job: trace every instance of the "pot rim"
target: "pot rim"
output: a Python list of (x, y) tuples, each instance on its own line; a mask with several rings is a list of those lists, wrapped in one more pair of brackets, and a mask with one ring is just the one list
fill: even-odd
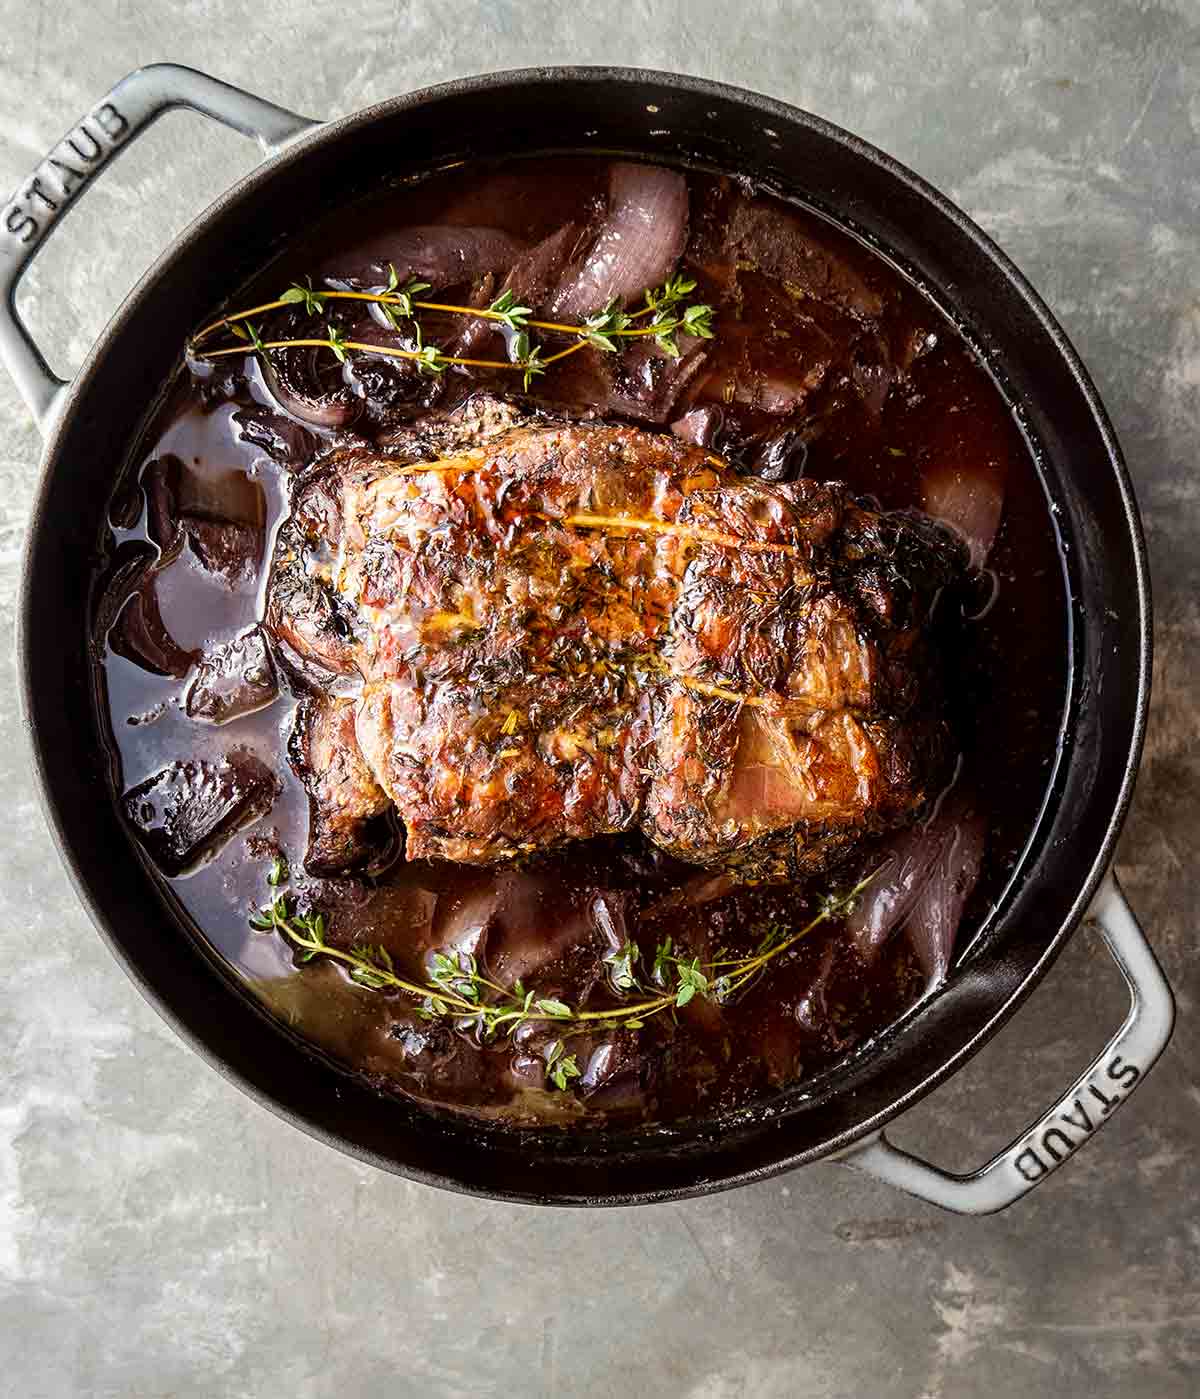
[(1085, 914), (1108, 866), (1130, 803), (1145, 738), (1150, 687), (1152, 640), (1150, 583), (1144, 535), (1128, 470), (1104, 405), (1075, 348), (1040, 296), (1002, 249), (957, 206), (916, 173), (874, 145), (819, 116), (753, 90), (668, 71), (617, 66), (565, 65), (512, 69), (459, 78), (387, 99), (303, 133), (222, 193), (163, 250), (129, 292), (97, 338), (69, 386), (46, 438), (23, 553), (17, 619), (21, 717), (30, 747), (41, 808), (71, 882), (94, 926), (141, 994), (192, 1050), (261, 1105), (306, 1133), (362, 1161), (421, 1182), (462, 1193), (526, 1203), (548, 1203), (545, 1195), (514, 1188), (480, 1186), (385, 1157), (281, 1102), (206, 1042), (154, 987), (108, 925), (68, 837), (52, 794), (41, 738), (34, 719), (36, 704), (30, 661), (30, 638), (39, 610), (31, 562), (52, 478), (62, 467), (58, 458), (96, 369), (118, 341), (129, 319), (154, 293), (179, 257), (205, 239), (212, 224), (281, 168), (382, 119), (458, 95), (501, 90), (513, 84), (550, 86), (599, 84), (648, 85), (724, 100), (788, 124), (803, 126), (839, 144), (906, 185), (950, 223), (994, 266), (1052, 343), (1096, 425), (1119, 491), (1123, 528), (1132, 547), (1138, 640), (1136, 696), (1128, 748), (1116, 802), (1066, 915), (1006, 999), (986, 1014), (981, 1025), (884, 1109), (819, 1144), (776, 1155), (770, 1162), (710, 1177), (699, 1171), (689, 1185), (605, 1194), (555, 1194), (550, 1204), (614, 1206), (692, 1197), (761, 1180), (832, 1155), (880, 1129), (959, 1070), (1008, 1021), (1047, 972)]

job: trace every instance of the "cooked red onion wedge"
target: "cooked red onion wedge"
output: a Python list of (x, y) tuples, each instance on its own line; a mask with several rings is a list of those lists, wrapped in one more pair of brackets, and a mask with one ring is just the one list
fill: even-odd
[(848, 930), (865, 959), (873, 960), (893, 933), (909, 914), (929, 877), (938, 855), (943, 832), (932, 824), (904, 831), (890, 842), (873, 879), (847, 919)]
[(686, 240), (688, 201), (686, 181), (679, 173), (656, 167), (620, 162), (610, 168), (607, 216), (582, 264), (568, 270), (552, 300), (551, 309), (556, 318), (588, 316), (615, 297), (627, 304), (663, 282), (677, 264)]
[(942, 841), (926, 882), (919, 895), (906, 922), (907, 933), (930, 989), (944, 980), (949, 969), (956, 936), (966, 903), (978, 880), (985, 846), (985, 825), (981, 815), (963, 805), (948, 826), (947, 838)]
[(314, 346), (272, 352), (260, 357), (263, 380), (274, 401), (296, 420), (310, 426), (332, 430), (343, 428), (355, 420), (361, 411), (363, 402), (346, 391), (339, 368), (323, 350)]
[(709, 404), (691, 409), (671, 424), (671, 431), (682, 440), (696, 446), (711, 446), (722, 425), (724, 415), (721, 406), (713, 404)]
[(551, 879), (533, 870), (508, 869), (476, 878), (464, 895), (440, 903), (431, 945), (434, 950), (474, 956), (507, 985), (543, 975), (549, 967), (568, 954), (589, 965), (592, 980), (600, 978), (602, 952), (618, 950), (629, 938), (624, 897), (618, 891), (599, 889), (586, 896), (557, 902), (553, 923), (548, 923), (547, 905), (561, 894)]
[[(509, 292), (521, 304), (540, 310), (557, 284), (567, 260), (581, 237), (581, 224), (571, 221), (520, 254), (513, 263), (498, 289), (498, 293)], [(495, 322), (480, 319), (465, 321), (455, 340), (449, 344), (448, 351), (457, 355), (472, 356), (481, 353), (481, 348), (496, 332)]]
[(414, 278), (429, 282), (437, 289), (469, 283), (487, 272), (502, 273), (510, 268), (528, 245), (497, 228), (432, 225), (404, 228), (373, 238), (325, 263), (320, 274), (331, 285), (386, 286), (392, 266), (401, 285)]
[(926, 513), (952, 527), (969, 544), (971, 568), (980, 569), (985, 564), (999, 528), (1003, 509), (1005, 486), (1005, 470), (993, 462), (980, 462), (964, 468), (948, 463), (936, 463), (925, 471), (923, 483), (923, 505)]
[(876, 875), (846, 922), (861, 953), (872, 961), (898, 927), (905, 926), (930, 987), (944, 978), (952, 956), (954, 939), (966, 903), (978, 880), (985, 843), (985, 824), (968, 794), (955, 790), (944, 799), (928, 822), (903, 832), (891, 841)]

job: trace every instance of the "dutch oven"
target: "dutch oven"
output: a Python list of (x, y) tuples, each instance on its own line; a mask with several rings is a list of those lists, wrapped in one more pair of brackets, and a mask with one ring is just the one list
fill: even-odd
[[(24, 714), (46, 814), (68, 871), (95, 924), (138, 987), (190, 1045), (244, 1090), (296, 1126), (362, 1160), (424, 1182), (501, 1199), (578, 1205), (627, 1204), (711, 1192), (835, 1157), (953, 1210), (983, 1214), (1009, 1204), (1044, 1179), (1112, 1115), (1163, 1051), (1173, 1024), (1173, 997), (1109, 867), (1142, 751), (1150, 678), (1151, 616), (1143, 536), (1129, 476), (1095, 388), (1064, 333), (1015, 266), (960, 210), (896, 161), (828, 122), (760, 95), (676, 74), (605, 68), (541, 68), (465, 79), (392, 99), (333, 123), (315, 122), (185, 67), (158, 64), (131, 73), (94, 107), (21, 185), (0, 216), (0, 355), (47, 439), (28, 535), (19, 612), (19, 658)], [(1062, 740), (1039, 821), (1005, 892), (945, 984), (860, 1053), (815, 1084), (798, 1086), (730, 1121), (599, 1133), (505, 1132), (383, 1096), (288, 1039), (190, 935), (137, 856), (110, 795), (88, 656), (90, 571), (116, 474), (185, 339), (221, 300), (316, 219), (391, 177), (463, 160), (537, 151), (612, 151), (736, 172), (803, 199), (888, 254), (960, 324), (1021, 417), (1061, 531), (1068, 579), (1070, 687)], [(194, 222), (142, 277), (69, 384), (54, 376), (15, 313), (14, 289), (31, 258), (92, 179), (162, 113), (184, 106), (257, 140), (266, 159)], [(951, 1175), (892, 1146), (883, 1127), (964, 1064), (1018, 1008), (1089, 913), (1130, 985), (1130, 1015), (1091, 1066), (999, 1156), (968, 1176)]]

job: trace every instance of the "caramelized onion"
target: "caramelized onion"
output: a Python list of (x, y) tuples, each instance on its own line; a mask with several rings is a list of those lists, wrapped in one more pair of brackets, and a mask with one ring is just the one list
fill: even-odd
[[(537, 310), (543, 307), (560, 278), (564, 267), (581, 236), (581, 226), (571, 221), (516, 257), (498, 292), (509, 291), (518, 302)], [(495, 323), (480, 319), (467, 321), (448, 351), (459, 355), (473, 356), (488, 337), (496, 334)]]
[(861, 953), (871, 961), (894, 932), (904, 924), (919, 961), (931, 985), (945, 977), (964, 906), (978, 879), (985, 842), (985, 825), (970, 796), (956, 788), (940, 804), (929, 821), (899, 834), (890, 844), (878, 872), (847, 920), (847, 926)]
[(940, 846), (941, 831), (931, 823), (902, 832), (891, 841), (874, 877), (847, 919), (847, 927), (859, 950), (868, 960), (872, 960), (913, 908), (930, 874)]
[(237, 426), (240, 439), (257, 447), (277, 463), (290, 471), (299, 471), (312, 460), (317, 450), (317, 439), (292, 418), (276, 413), (261, 405), (255, 404), (241, 409), (233, 414), (232, 421)]
[(807, 435), (802, 429), (784, 428), (764, 440), (753, 462), (745, 469), (746, 473), (771, 482), (792, 482), (803, 476), (807, 458)]
[(719, 405), (709, 404), (690, 410), (671, 424), (671, 431), (682, 440), (696, 446), (711, 446), (723, 425), (724, 413)]
[(688, 199), (686, 183), (682, 174), (661, 168), (622, 162), (610, 167), (607, 215), (583, 263), (568, 272), (551, 301), (551, 310), (556, 318), (585, 317), (608, 303), (614, 296), (626, 305), (666, 279), (682, 254), (686, 238)]
[(586, 898), (564, 901), (561, 885), (533, 871), (511, 869), (483, 876), (456, 899), (442, 899), (430, 942), (433, 949), (472, 955), (488, 966), (493, 976), (507, 986), (519, 981), (550, 991), (538, 978), (568, 953), (580, 958), (575, 975), (591, 960), (585, 981), (599, 979), (602, 954), (619, 949), (628, 939), (624, 894), (607, 889), (594, 890)]
[(985, 823), (975, 810), (961, 809), (932, 863), (928, 878), (904, 926), (930, 988), (945, 980), (952, 957), (955, 939), (965, 906), (978, 881), (985, 845)]
[(456, 227), (449, 224), (408, 227), (375, 237), (325, 264), (320, 275), (329, 285), (386, 286), (393, 266), (400, 284), (415, 278), (441, 288), (468, 283), (488, 272), (503, 272), (512, 266), (527, 244), (498, 229), (487, 227)]
[[(345, 427), (355, 419), (361, 410), (362, 402), (348, 391), (341, 381), (340, 367), (321, 347), (305, 347), (299, 349), (275, 350), (261, 357), (263, 380), (272, 397), (288, 413), (301, 422), (311, 426), (333, 430)], [(337, 375), (331, 387), (330, 363)]]
[(999, 528), (1003, 509), (1005, 484), (1003, 468), (991, 461), (980, 461), (964, 469), (947, 462), (937, 463), (925, 470), (923, 482), (923, 507), (928, 514), (953, 528), (969, 544), (972, 568), (979, 569), (985, 564)]

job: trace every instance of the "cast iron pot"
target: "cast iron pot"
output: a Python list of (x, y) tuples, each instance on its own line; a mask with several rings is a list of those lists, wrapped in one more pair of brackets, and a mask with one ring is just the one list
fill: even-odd
[[(764, 97), (675, 74), (608, 69), (539, 69), (467, 79), (394, 99), (332, 124), (318, 124), (187, 68), (164, 64), (136, 71), (117, 85), (45, 159), (0, 215), (0, 354), (47, 438), (25, 559), (19, 638), (24, 713), (48, 819), (82, 902), (130, 976), (172, 1026), (217, 1069), (288, 1121), (358, 1158), (427, 1183), (503, 1199), (560, 1204), (626, 1204), (716, 1191), (824, 1158), (838, 1158), (956, 1211), (985, 1213), (1012, 1203), (1068, 1157), (1120, 1104), (1163, 1050), (1173, 1025), (1173, 997), (1108, 868), (1141, 753), (1150, 675), (1150, 605), (1143, 537), (1129, 480), (1105, 412), (1072, 346), (1020, 273), (956, 207), (887, 156), (822, 120)], [(385, 174), (422, 171), (451, 160), (547, 149), (616, 151), (743, 172), (815, 204), (887, 251), (961, 323), (1022, 415), (1064, 538), (1069, 576), (1071, 688), (1060, 753), (1041, 817), (1005, 895), (945, 986), (867, 1048), (815, 1085), (802, 1085), (729, 1121), (603, 1135), (511, 1134), (383, 1098), (286, 1037), (191, 938), (135, 854), (108, 792), (86, 654), (90, 567), (115, 474), (183, 341), (223, 297), (280, 250), (290, 234), (370, 188)], [(191, 225), (138, 284), (69, 385), (53, 375), (14, 312), (13, 288), (46, 234), (97, 172), (163, 112), (182, 105), (257, 139), (267, 160)], [(1131, 1013), (1093, 1065), (1008, 1149), (970, 1176), (952, 1176), (891, 1146), (882, 1127), (959, 1067), (1010, 1017), (1090, 910), (1131, 988)]]

